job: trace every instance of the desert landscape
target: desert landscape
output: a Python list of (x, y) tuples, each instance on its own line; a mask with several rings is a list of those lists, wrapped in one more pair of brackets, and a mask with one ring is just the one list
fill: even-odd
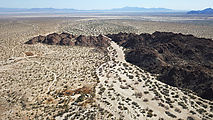
[[(170, 84), (164, 80), (166, 75), (158, 71), (152, 71), (140, 64), (132, 60), (132, 57), (141, 61), (140, 57), (133, 55), (141, 46), (133, 46), (127, 41), (132, 37), (122, 37), (126, 35), (136, 34), (135, 38), (145, 33), (151, 36), (157, 34), (156, 31), (160, 34), (164, 32), (180, 33), (184, 35), (192, 34), (198, 40), (205, 38), (209, 40), (213, 39), (213, 30), (212, 17), (194, 16), (189, 17), (179, 16), (160, 16), (124, 15), (120, 16), (116, 15), (99, 15), (95, 14), (89, 15), (59, 15), (24, 15), (3, 15), (0, 19), (0, 105), (0, 120), (21, 120), (25, 119), (30, 120), (72, 120), (76, 119), (83, 120), (109, 120), (129, 120), (133, 119), (142, 120), (209, 120), (213, 119), (213, 105), (212, 98), (204, 97), (200, 93), (200, 88), (205, 88), (206, 82), (203, 83), (198, 90), (193, 91), (192, 87), (186, 88), (187, 84), (180, 85)], [(202, 70), (207, 74), (210, 81), (208, 84), (212, 89), (212, 57), (208, 57), (209, 65), (203, 64)], [(208, 50), (209, 55), (213, 55), (212, 42), (210, 40)], [(170, 63), (163, 59), (161, 62), (172, 66), (178, 64), (178, 62)], [(183, 58), (187, 63), (194, 62)], [(149, 43), (149, 47), (158, 48)], [(179, 59), (181, 56), (174, 56)], [(203, 62), (196, 62), (197, 65)], [(184, 36), (179, 37), (184, 39)], [(193, 67), (194, 64), (189, 64)], [(158, 77), (162, 74), (161, 78)]]

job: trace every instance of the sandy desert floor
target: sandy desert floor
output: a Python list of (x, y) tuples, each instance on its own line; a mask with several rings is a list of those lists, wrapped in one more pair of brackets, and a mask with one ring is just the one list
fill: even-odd
[[(147, 21), (141, 20), (130, 20), (131, 17), (125, 17), (115, 16), (111, 18), (101, 17), (90, 17), (92, 16), (82, 17), (20, 17), (4, 18), (0, 19), (0, 113), (0, 119), (4, 120), (41, 119), (122, 119), (126, 118), (133, 119), (154, 119), (158, 118), (173, 119), (192, 117), (196, 119), (205, 118), (207, 119), (213, 117), (212, 113), (213, 109), (213, 103), (202, 99), (196, 96), (191, 93), (186, 95), (185, 93), (159, 82), (155, 80), (155, 75), (152, 75), (130, 64), (125, 62), (123, 54), (121, 49), (113, 43), (109, 50), (109, 54), (95, 48), (75, 46), (53, 46), (41, 44), (31, 45), (23, 44), (31, 38), (38, 35), (43, 35), (55, 32), (68, 32), (74, 34), (96, 35), (101, 34), (117, 33), (121, 32), (150, 33), (157, 31), (164, 31), (179, 32), (187, 34), (192, 34), (199, 37), (213, 38), (213, 25), (187, 23)], [(156, 91), (151, 86), (161, 89)], [(162, 98), (155, 98), (155, 96), (162, 96)], [(177, 92), (168, 92), (168, 90)]]

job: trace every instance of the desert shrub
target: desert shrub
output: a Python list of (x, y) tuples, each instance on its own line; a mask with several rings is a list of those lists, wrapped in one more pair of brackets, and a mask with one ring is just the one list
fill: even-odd
[(190, 101), (191, 105), (194, 105), (194, 102), (192, 101)]
[(196, 101), (196, 103), (205, 108), (209, 107), (208, 106), (199, 101)]
[(144, 94), (149, 94), (149, 91), (144, 91)]
[(169, 96), (169, 90), (168, 89), (164, 89), (160, 92), (163, 94), (167, 96)]
[(164, 85), (165, 88), (169, 88), (169, 86), (168, 85)]
[(132, 102), (133, 105), (137, 107), (139, 107), (139, 106), (136, 102)]
[(168, 107), (170, 106), (166, 105), (163, 107), (167, 110), (170, 108)]
[(175, 112), (181, 113), (181, 110), (177, 108), (175, 108)]
[(112, 98), (111, 99), (111, 100), (115, 100), (115, 97), (114, 97)]
[(120, 85), (120, 88), (123, 89), (129, 89), (129, 87), (127, 86)]
[(108, 105), (109, 105), (111, 104), (107, 101), (102, 101)]
[(183, 103), (185, 102), (178, 102), (178, 105), (182, 106), (183, 109), (188, 109), (188, 107)]
[(173, 118), (178, 118), (176, 116), (168, 111), (165, 111), (165, 113), (169, 116)]
[(126, 98), (127, 101), (131, 101), (131, 99), (130, 98)]
[(208, 106), (204, 104), (202, 104), (202, 107), (207, 108)]
[(189, 116), (188, 115), (187, 120), (195, 120), (193, 117)]
[(142, 80), (140, 79), (138, 79), (138, 82), (142, 82)]
[(179, 98), (179, 95), (174, 95), (176, 96), (171, 96), (174, 98)]
[(113, 91), (115, 91), (113, 87), (109, 87), (111, 88), (108, 88), (108, 90)]
[(193, 114), (197, 114), (195, 112), (191, 110), (190, 113)]
[(184, 96), (182, 97), (185, 103), (187, 103), (187, 100), (188, 98)]
[(196, 110), (198, 111), (197, 112), (201, 114), (202, 114), (207, 111), (201, 108)]
[(128, 108), (124, 106), (123, 107), (124, 110), (128, 110)]
[(196, 99), (196, 96), (195, 96), (191, 94), (189, 94), (189, 97), (192, 99)]
[(159, 93), (157, 92), (159, 91), (155, 90), (153, 91), (156, 96), (160, 98), (163, 96)]
[(124, 110), (121, 108), (123, 107), (119, 105), (118, 107), (120, 110)]
[(213, 106), (210, 106), (210, 111), (213, 112)]
[(76, 103), (84, 101), (85, 95), (83, 94), (81, 94), (77, 99), (75, 102), (78, 102)]
[(165, 107), (165, 105), (164, 104), (160, 102), (159, 104), (158, 102), (158, 106)]
[(143, 109), (139, 112), (144, 113), (146, 112), (145, 109)]
[(103, 93), (106, 89), (107, 88), (102, 87), (99, 92), (98, 94), (102, 95)]
[(129, 66), (125, 63), (123, 63), (123, 65), (125, 68)]
[(172, 103), (171, 99), (166, 97), (165, 96), (166, 103), (170, 104), (171, 103)]
[(130, 78), (128, 79), (133, 79), (135, 77), (132, 75), (127, 76)]
[(143, 99), (143, 102), (148, 102), (148, 99), (144, 98), (146, 99)]
[(213, 118), (213, 114), (211, 114), (207, 115), (211, 118)]
[(137, 92), (134, 94), (136, 97), (137, 98), (141, 98), (142, 97), (142, 93), (141, 92)]
[(152, 111), (148, 111), (147, 113), (147, 117), (152, 117), (153, 116)]
[(109, 118), (113, 116), (113, 114), (109, 113), (107, 118)]

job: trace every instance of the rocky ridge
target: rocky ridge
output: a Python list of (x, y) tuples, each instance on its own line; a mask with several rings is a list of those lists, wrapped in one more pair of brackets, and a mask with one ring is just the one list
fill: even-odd
[(108, 47), (109, 45), (109, 39), (103, 36), (104, 35), (94, 36), (89, 36), (79, 35), (81, 36), (72, 35), (68, 33), (63, 33), (59, 34), (57, 33), (53, 33), (46, 36), (42, 36), (40, 35), (31, 39), (32, 40), (27, 41), (26, 44), (31, 44), (42, 43), (52, 45), (61, 45), (76, 46), (74, 45), (80, 46), (97, 47)]
[(178, 34), (173, 33), (169, 32), (156, 32), (152, 34), (140, 34), (140, 35), (132, 33), (123, 33), (107, 35), (109, 37), (118, 44), (126, 49), (125, 54), (126, 60), (131, 63), (138, 66), (143, 69), (147, 71), (155, 74), (159, 74), (157, 79), (167, 84), (177, 87), (191, 90), (201, 97), (206, 99), (213, 100), (213, 41), (210, 39), (201, 38), (197, 38), (192, 35), (184, 35), (180, 33)]

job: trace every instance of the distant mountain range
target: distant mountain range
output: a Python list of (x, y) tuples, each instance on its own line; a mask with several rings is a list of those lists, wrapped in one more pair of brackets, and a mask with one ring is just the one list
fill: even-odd
[(128, 11), (133, 12), (174, 12), (175, 10), (163, 8), (148, 8), (134, 7), (124, 7), (122, 8), (115, 8), (110, 10), (110, 11), (125, 12), (130, 12)]
[(62, 9), (48, 8), (33, 8), (29, 9), (25, 8), (0, 8), (0, 12), (38, 12), (49, 13), (60, 12), (64, 13), (65, 12), (73, 12), (78, 10), (72, 9)]
[(47, 8), (33, 8), (29, 9), (25, 8), (0, 8), (0, 12), (32, 12), (49, 13), (61, 13), (78, 12), (174, 12), (175, 10), (163, 8), (150, 8), (134, 7), (124, 7), (122, 8), (107, 9), (101, 10), (85, 10), (69, 9), (63, 9)]
[(188, 12), (186, 13), (189, 14), (213, 14), (213, 10), (212, 8), (208, 8), (203, 10), (193, 11), (188, 11), (190, 12), (184, 11), (176, 10), (164, 8), (151, 8), (135, 7), (125, 7), (121, 8), (106, 9), (100, 10), (86, 10), (70, 9), (64, 9), (48, 8), (32, 8), (26, 9), (28, 8), (0, 8), (0, 13), (12, 13), (16, 12), (21, 13), (31, 12), (38, 13), (65, 13), (82, 12), (156, 12), (154, 13), (159, 12)]
[(195, 11), (190, 11), (186, 14), (213, 14), (213, 9), (211, 8), (207, 8), (207, 9)]

